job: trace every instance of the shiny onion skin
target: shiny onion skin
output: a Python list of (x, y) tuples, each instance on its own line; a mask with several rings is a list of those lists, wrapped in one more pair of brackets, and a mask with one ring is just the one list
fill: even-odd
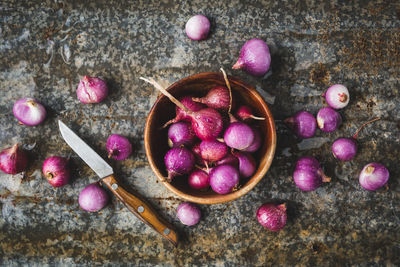
[(198, 189), (206, 189), (210, 186), (209, 179), (209, 175), (204, 171), (199, 169), (195, 169), (190, 175), (188, 179), (188, 183), (191, 188)]
[(192, 40), (198, 41), (206, 39), (208, 35), (210, 28), (210, 22), (206, 16), (202, 15), (195, 15), (188, 20), (185, 26), (185, 30), (188, 37)]
[(211, 108), (213, 108), (219, 110), (226, 111), (229, 109), (230, 101), (230, 93), (228, 89), (224, 86), (216, 86), (209, 91), (206, 96), (199, 98), (197, 98), (193, 97), (192, 100), (206, 105)]
[(260, 206), (256, 214), (258, 222), (265, 228), (268, 229), (273, 232), (277, 232), (283, 229), (286, 224), (287, 221), (286, 204), (276, 205), (268, 203), (267, 203)]
[(341, 109), (347, 106), (349, 102), (350, 98), (349, 92), (347, 88), (343, 85), (339, 84), (335, 84), (328, 88), (326, 92), (323, 95), (325, 98), (329, 106), (335, 109)]
[(47, 112), (43, 105), (36, 100), (37, 99), (29, 98), (21, 98), (14, 103), (13, 108), (13, 112), (14, 116), (18, 119), (19, 123), (24, 125), (31, 126), (35, 126), (43, 122), (46, 117)]
[(5, 149), (0, 152), (0, 170), (8, 174), (16, 174), (25, 171), (27, 167), (28, 161), (28, 159), (26, 153), (20, 148), (18, 144), (16, 144), (11, 147)]
[(210, 184), (213, 191), (219, 194), (226, 194), (231, 192), (235, 190), (239, 182), (239, 173), (237, 169), (230, 165), (224, 164), (226, 165), (220, 165), (216, 167), (213, 168), (210, 172)]
[(241, 49), (239, 57), (237, 61), (233, 66), (232, 69), (242, 69), (246, 70), (250, 74), (256, 76), (261, 76), (265, 74), (270, 68), (271, 58), (269, 48), (267, 44), (263, 40), (257, 39), (251, 39), (245, 43)]
[(69, 182), (70, 176), (70, 170), (68, 166), (68, 159), (61, 157), (57, 156), (53, 156), (46, 159), (43, 164), (42, 170), (44, 175), (50, 184), (54, 187), (60, 187), (65, 185)]
[(164, 158), (165, 165), (168, 172), (168, 176), (167, 181), (171, 182), (170, 181), (176, 176), (187, 174), (193, 169), (195, 162), (195, 158), (192, 152), (186, 148), (182, 147), (177, 147), (169, 150), (166, 154)]
[(336, 130), (340, 125), (342, 123), (342, 119), (340, 114), (330, 107), (323, 107), (325, 108), (321, 108), (317, 114), (317, 124), (321, 131), (326, 132), (332, 132)]
[(200, 152), (202, 159), (206, 160), (208, 162), (214, 162), (220, 160), (226, 156), (228, 152), (228, 148), (225, 143), (220, 142), (216, 140), (212, 140), (214, 141), (202, 141), (200, 144)]
[(239, 150), (244, 150), (250, 146), (251, 146), (254, 141), (254, 133), (251, 127), (246, 124), (242, 122), (234, 122), (229, 125), (224, 134), (224, 140), (227, 146)]
[(128, 158), (131, 155), (132, 151), (132, 146), (130, 142), (126, 137), (117, 134), (113, 134), (108, 137), (106, 144), (106, 148), (108, 152), (108, 158), (112, 158), (118, 160), (124, 160)]
[(78, 86), (77, 91), (77, 96), (80, 101), (81, 102), (85, 104), (96, 103), (98, 103), (102, 101), (107, 97), (108, 93), (108, 89), (107, 85), (105, 81), (99, 78), (95, 77), (84, 76), (81, 80)]
[(374, 162), (373, 162), (364, 166), (364, 167), (360, 173), (359, 178), (359, 182), (361, 186), (365, 189), (370, 191), (374, 191), (386, 185), (389, 179), (389, 172), (387, 168), (382, 164)]
[(107, 193), (102, 187), (97, 184), (99, 183), (93, 183), (84, 188), (80, 193), (78, 201), (81, 208), (89, 212), (95, 212), (100, 210), (106, 206), (109, 200), (109, 197)]
[(316, 130), (317, 124), (316, 120), (312, 114), (306, 111), (299, 111), (291, 117), (287, 119), (284, 121), (294, 132), (299, 138), (310, 138), (314, 136)]
[(196, 205), (193, 204), (188, 202), (184, 202), (179, 205), (177, 209), (177, 216), (181, 223), (190, 226), (196, 225), (200, 220), (201, 218), (201, 213), (199, 209)]
[(311, 191), (315, 190), (321, 186), (325, 182), (330, 182), (331, 179), (325, 175), (319, 163), (315, 158), (311, 157), (301, 157), (296, 164), (295, 170), (293, 174), (293, 178), (296, 185), (298, 187), (303, 191)]

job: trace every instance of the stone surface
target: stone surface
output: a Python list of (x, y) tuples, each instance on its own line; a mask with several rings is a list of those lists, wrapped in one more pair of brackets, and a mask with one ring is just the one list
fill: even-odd
[[(331, 1), (133, 1), (129, 4), (124, 1), (25, 1), (5, 0), (0, 3), (0, 145), (2, 149), (16, 142), (24, 143), (30, 154), (31, 163), (25, 177), (0, 174), (0, 264), (7, 266), (15, 265), (132, 264), (143, 266), (257, 266), (329, 265), (400, 266), (399, 192), (400, 124), (400, 4), (395, 1), (352, 1), (348, 3)], [(196, 227), (181, 226), (175, 215), (175, 208), (182, 202), (159, 183), (147, 163), (142, 140), (146, 116), (157, 96), (157, 92), (139, 80), (139, 76), (152, 76), (172, 82), (195, 73), (219, 70), (221, 66), (230, 73), (255, 86), (265, 97), (277, 121), (278, 145), (274, 161), (267, 175), (250, 193), (231, 203), (200, 207), (204, 217)], [(105, 141), (112, 132), (128, 136), (134, 144), (134, 154), (124, 162), (110, 161), (125, 184), (147, 197), (152, 204), (177, 227), (183, 239), (177, 248), (173, 248), (134, 216), (113, 197), (111, 204), (98, 213), (86, 213), (78, 207), (78, 194), (87, 184), (97, 181), (97, 177), (70, 149), (61, 138), (56, 125), (57, 118), (64, 120), (102, 155), (106, 156)], [(302, 108), (315, 113), (325, 104), (319, 95), (333, 83), (343, 83), (350, 89), (351, 99), (349, 106), (340, 112), (344, 119), (343, 125), (334, 133), (317, 132), (314, 142), (297, 140), (281, 121)], [(272, 72), (262, 78), (252, 77), (241, 70), (230, 70), (244, 42), (253, 37), (261, 38), (269, 44), (272, 54)], [(313, 155), (320, 160), (332, 182), (313, 192), (305, 193), (296, 188), (291, 176), (296, 160), (303, 155)], [(34, 96), (46, 106), (49, 114), (44, 124), (32, 128), (19, 125), (11, 113), (14, 100), (25, 96)], [(41, 174), (41, 165), (45, 158), (52, 155), (72, 157), (73, 179), (69, 185), (58, 189), (52, 188)], [(104, 77), (110, 85), (110, 95), (102, 104), (84, 105), (77, 100), (75, 91), (80, 78), (85, 74)], [(256, 221), (255, 213), (259, 205), (269, 201), (286, 202), (288, 206), (288, 224), (280, 233), (265, 231)], [(345, 163), (334, 160), (329, 148), (335, 138), (352, 135), (363, 122), (378, 115), (382, 120), (365, 128), (358, 138), (360, 152), (353, 161)], [(367, 192), (358, 184), (358, 174), (362, 167), (373, 160), (384, 163), (390, 171), (389, 192)], [(189, 17), (198, 13), (208, 16), (213, 26), (208, 40), (199, 42), (189, 40), (184, 33), (184, 26)]]

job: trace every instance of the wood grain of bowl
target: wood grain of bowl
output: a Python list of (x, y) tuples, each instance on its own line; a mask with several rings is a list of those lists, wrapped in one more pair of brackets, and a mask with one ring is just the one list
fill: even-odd
[[(232, 89), (233, 98), (237, 105), (246, 104), (252, 108), (256, 116), (266, 117), (265, 120), (256, 122), (261, 132), (264, 141), (262, 146), (254, 155), (258, 165), (257, 169), (254, 175), (248, 179), (241, 181), (241, 187), (236, 191), (221, 196), (210, 189), (206, 192), (189, 188), (186, 177), (175, 177), (171, 183), (166, 182), (167, 172), (164, 163), (164, 156), (169, 149), (167, 142), (167, 128), (162, 129), (162, 125), (166, 122), (175, 117), (175, 106), (165, 95), (160, 95), (154, 104), (148, 115), (146, 122), (144, 139), (147, 158), (152, 169), (160, 181), (171, 191), (180, 197), (188, 201), (203, 204), (216, 204), (231, 201), (244, 195), (250, 191), (266, 174), (272, 162), (274, 156), (276, 145), (276, 133), (274, 121), (271, 113), (266, 103), (257, 91), (251, 86), (246, 84), (236, 77), (228, 76)], [(196, 74), (180, 80), (171, 85), (167, 90), (178, 99), (183, 96), (204, 96), (213, 87), (217, 85), (226, 85), (222, 73), (213, 72)]]

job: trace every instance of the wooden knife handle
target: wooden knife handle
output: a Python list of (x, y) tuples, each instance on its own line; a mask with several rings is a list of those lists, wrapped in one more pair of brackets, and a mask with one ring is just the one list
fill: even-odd
[(114, 176), (110, 174), (110, 176), (103, 178), (102, 181), (125, 205), (130, 211), (145, 223), (150, 226), (159, 233), (162, 237), (166, 239), (176, 246), (178, 242), (178, 236), (172, 225), (162, 219), (151, 206), (144, 201), (140, 198), (128, 192), (120, 186)]

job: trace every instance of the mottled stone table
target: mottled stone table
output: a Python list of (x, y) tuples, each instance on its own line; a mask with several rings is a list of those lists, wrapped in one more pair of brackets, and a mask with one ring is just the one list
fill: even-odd
[[(30, 153), (31, 163), (25, 177), (1, 175), (0, 264), (7, 266), (17, 265), (130, 264), (145, 266), (257, 266), (327, 265), (400, 266), (399, 192), (400, 124), (400, 5), (394, 1), (352, 1), (347, 4), (334, 1), (201, 1), (70, 1), (27, 1), (5, 0), (0, 3), (0, 144), (2, 149), (20, 141)], [(261, 182), (247, 195), (231, 203), (201, 207), (203, 218), (199, 225), (191, 227), (182, 226), (175, 216), (175, 209), (182, 200), (171, 194), (159, 183), (147, 163), (143, 142), (143, 133), (146, 116), (157, 96), (157, 92), (139, 80), (139, 76), (154, 76), (172, 82), (195, 73), (219, 70), (221, 66), (234, 75), (255, 86), (266, 99), (276, 119), (278, 138), (276, 155), (270, 170)], [(134, 145), (134, 153), (127, 161), (111, 163), (126, 185), (144, 195), (166, 217), (176, 225), (183, 238), (177, 249), (173, 248), (134, 216), (113, 197), (111, 204), (97, 214), (81, 211), (77, 200), (80, 190), (86, 185), (97, 180), (96, 176), (71, 150), (61, 138), (56, 125), (57, 119), (63, 119), (105, 157), (105, 141), (110, 133), (119, 133), (129, 136)], [(345, 120), (339, 131), (328, 134), (319, 131), (313, 139), (300, 141), (280, 121), (299, 110), (305, 109), (315, 114), (324, 104), (320, 94), (332, 83), (344, 83), (351, 92), (350, 105), (340, 112)], [(245, 40), (255, 37), (261, 38), (269, 44), (272, 54), (272, 71), (265, 77), (252, 77), (244, 72), (230, 70)], [(295, 161), (304, 154), (318, 157), (333, 181), (313, 192), (305, 193), (296, 188), (291, 177)], [(19, 125), (12, 114), (13, 101), (24, 96), (35, 96), (46, 106), (49, 114), (43, 125), (31, 128)], [(58, 189), (51, 188), (40, 172), (42, 161), (50, 155), (71, 156), (73, 168), (73, 179), (69, 185)], [(286, 228), (278, 233), (267, 232), (256, 222), (255, 211), (259, 205), (269, 201), (287, 202), (289, 219)], [(330, 145), (335, 138), (350, 135), (366, 120), (379, 116), (382, 120), (365, 128), (359, 138), (360, 152), (352, 162), (342, 163), (334, 159), (330, 152)], [(110, 85), (110, 95), (102, 104), (84, 105), (78, 102), (75, 91), (80, 78), (86, 74), (104, 77)], [(389, 192), (368, 192), (360, 187), (357, 177), (363, 165), (372, 161), (383, 162), (390, 171)], [(191, 42), (184, 33), (184, 24), (195, 13), (206, 14), (212, 21), (212, 31), (207, 41)]]

